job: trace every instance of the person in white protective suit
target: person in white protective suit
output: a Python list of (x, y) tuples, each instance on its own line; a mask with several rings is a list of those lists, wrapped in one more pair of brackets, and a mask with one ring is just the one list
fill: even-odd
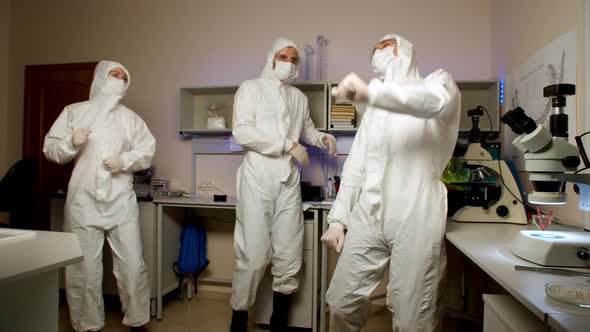
[(329, 228), (322, 237), (323, 243), (341, 253), (326, 297), (330, 308), (330, 331), (360, 331), (367, 321), (370, 307), (369, 296), (380, 282), (389, 263), (389, 283), (387, 289), (387, 305), (393, 316), (393, 331), (432, 331), (441, 327), (442, 320), (441, 309), (438, 305), (446, 263), (444, 238), (447, 209), (447, 191), (440, 178), (445, 167), (450, 159), (457, 140), (460, 116), (460, 93), (450, 74), (440, 68), (425, 78), (419, 76), (413, 46), (408, 40), (396, 35), (386, 35), (376, 45), (372, 59), (373, 69), (380, 76), (367, 85), (354, 74), (349, 74), (333, 91), (334, 95), (369, 103), (344, 166), (339, 193), (328, 216)]
[(290, 294), (298, 289), (298, 273), (302, 264), (303, 246), (303, 217), (300, 186), (300, 174), (295, 161), (306, 167), (310, 159), (305, 148), (297, 142), (301, 138), (310, 145), (329, 150), (330, 154), (336, 155), (336, 142), (334, 136), (316, 131), (310, 115), (307, 97), (298, 89), (286, 83), (298, 76), (299, 54), (295, 43), (285, 38), (276, 38), (267, 57), (267, 61), (260, 78), (246, 81), (241, 84), (235, 96), (233, 119), (233, 135), (236, 142), (244, 147), (244, 159), (237, 173), (237, 198), (234, 246), (237, 261), (233, 278), (231, 303), (233, 310), (231, 332), (247, 331), (247, 310), (254, 303), (258, 286), (264, 275), (267, 265), (271, 262), (273, 279), (273, 312), (270, 323), (272, 331), (283, 331), (287, 324), (290, 307)]
[(109, 61), (100, 61), (96, 67), (88, 101), (80, 102), (66, 106), (46, 136), (43, 151), (49, 160), (63, 165), (73, 160), (75, 164), (69, 183), (65, 208), (64, 230), (75, 233), (78, 237), (84, 257), (83, 262), (66, 267), (66, 291), (72, 325), (76, 331), (98, 331), (105, 325), (102, 285), (103, 272), (102, 261), (103, 242), (106, 236), (113, 254), (113, 271), (116, 278), (124, 315), (123, 324), (134, 330), (145, 331), (145, 326), (150, 320), (150, 296), (147, 270), (143, 259), (136, 196), (133, 189), (133, 172), (148, 168), (155, 151), (155, 140), (144, 122), (136, 113), (119, 103), (130, 84), (129, 72), (121, 64)]

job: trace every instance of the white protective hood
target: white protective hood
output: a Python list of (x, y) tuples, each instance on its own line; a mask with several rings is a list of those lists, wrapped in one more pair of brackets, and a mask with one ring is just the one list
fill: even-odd
[(273, 66), (273, 60), (276, 53), (280, 50), (286, 47), (292, 47), (296, 49), (301, 59), (301, 55), (299, 51), (298, 47), (296, 43), (286, 38), (282, 37), (277, 37), (273, 42), (272, 46), (267, 55), (266, 63), (264, 68), (260, 76), (262, 78), (277, 80), (277, 79), (274, 73)]
[[(95, 69), (93, 81), (91, 85), (90, 93), (89, 97), (90, 101), (98, 102), (106, 106), (110, 109), (116, 105), (124, 96), (131, 82), (131, 78), (127, 69), (120, 63), (112, 61), (102, 60), (97, 65)], [(114, 94), (105, 94), (104, 89), (107, 84), (108, 73), (115, 68), (122, 68), (126, 73), (128, 78), (125, 84), (125, 88), (121, 93), (113, 95)]]
[(398, 50), (398, 54), (390, 64), (387, 69), (384, 81), (387, 82), (405, 80), (414, 80), (420, 78), (417, 66), (414, 47), (410, 42), (403, 37), (395, 34), (387, 34), (378, 41), (381, 42), (388, 40), (396, 40)]

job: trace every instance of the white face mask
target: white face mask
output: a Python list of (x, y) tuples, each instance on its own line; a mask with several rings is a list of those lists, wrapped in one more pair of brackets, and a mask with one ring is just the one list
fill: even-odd
[(385, 75), (388, 67), (395, 57), (393, 52), (394, 50), (393, 46), (388, 46), (381, 50), (377, 49), (374, 53), (372, 59), (372, 64), (374, 72), (380, 76), (382, 79)]
[(116, 96), (123, 97), (126, 88), (126, 84), (123, 80), (119, 79), (109, 76), (105, 81), (105, 83), (102, 88), (101, 91), (101, 95), (108, 96)]
[(292, 80), (298, 76), (298, 67), (295, 65), (289, 62), (279, 61), (275, 61), (275, 66), (274, 71), (276, 78), (282, 81)]

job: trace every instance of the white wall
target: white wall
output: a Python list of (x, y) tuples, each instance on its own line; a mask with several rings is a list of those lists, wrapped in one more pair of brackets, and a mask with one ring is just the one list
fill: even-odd
[(0, 0), (0, 178), (3, 176), (10, 166), (7, 154), (7, 131), (8, 123), (7, 119), (8, 105), (8, 78), (10, 39), (10, 0)]
[(129, 68), (132, 78), (132, 85), (124, 102), (144, 118), (159, 142), (155, 162), (158, 175), (173, 180), (173, 187), (190, 189), (190, 142), (181, 140), (177, 132), (177, 97), (179, 87), (236, 83), (258, 76), (273, 37), (284, 35), (302, 45), (308, 43), (315, 47), (316, 36), (321, 33), (329, 38), (327, 78), (337, 80), (352, 70), (367, 78), (371, 76), (369, 57), (372, 44), (385, 33), (396, 32), (408, 38), (415, 44), (422, 75), (443, 66), (458, 79), (484, 79), (493, 77), (491, 39), (491, 1), (451, 0), (447, 1), (421, 0), (408, 1), (394, 0), (375, 0), (365, 1), (335, 0), (317, 1), (303, 0), (294, 2), (217, 0), (188, 1), (117, 1), (113, 0), (95, 1), (58, 0), (47, 1), (22, 0), (13, 2), (12, 14), (11, 71), (10, 108), (20, 111), (10, 113), (8, 137), (16, 143), (6, 155), (15, 161), (20, 156), (22, 137), (22, 111), (24, 65), (93, 61), (106, 58), (119, 60)]
[[(577, 88), (578, 94), (582, 91), (583, 81), (582, 69), (583, 59), (582, 21), (581, 10), (583, 0), (562, 0), (558, 2), (549, 0), (494, 0), (491, 8), (492, 26), (492, 55), (493, 67), (497, 77), (501, 77), (512, 72), (516, 67), (523, 63), (537, 51), (550, 42), (565, 33), (573, 30), (577, 31), (578, 42), (577, 67)], [(556, 217), (567, 223), (582, 226), (582, 213), (578, 208), (578, 196), (571, 189), (569, 184), (568, 189), (569, 200), (567, 205), (552, 208)], [(570, 135), (581, 132), (581, 117), (584, 112), (579, 97), (577, 103), (577, 118), (578, 128), (570, 128)], [(531, 189), (527, 179), (527, 173), (522, 173), (521, 178), (527, 188)]]
[(554, 39), (569, 31), (577, 29), (578, 21), (578, 13), (582, 0), (562, 0), (558, 2), (549, 0), (520, 0), (516, 1), (504, 0), (494, 0), (491, 7), (492, 23), (492, 52), (493, 68), (499, 73), (508, 73), (524, 62), (538, 50)]
[[(179, 87), (236, 83), (257, 76), (271, 40), (280, 34), (292, 38), (302, 46), (307, 42), (315, 47), (315, 36), (322, 34), (328, 37), (328, 79), (338, 80), (349, 71), (355, 71), (365, 78), (370, 78), (369, 53), (372, 43), (383, 34), (393, 31), (402, 34), (415, 44), (422, 74), (443, 66), (458, 79), (479, 79), (503, 76), (548, 42), (578, 25), (581, 0), (562, 0), (557, 7), (554, 0), (492, 0), (471, 1), (467, 0), (433, 1), (370, 0), (365, 2), (347, 0), (299, 1), (291, 5), (268, 0), (258, 1), (207, 0), (197, 1), (117, 1), (83, 2), (72, 0), (41, 1), (29, 0), (12, 1), (0, 0), (0, 75), (0, 109), (0, 175), (21, 156), (24, 65), (92, 61), (108, 58), (119, 60), (128, 66), (133, 77), (133, 84), (124, 102), (143, 117), (158, 140), (158, 149), (155, 160), (158, 175), (172, 180), (175, 188), (190, 189), (190, 142), (179, 138), (177, 132), (177, 95)], [(573, 201), (558, 216), (575, 221), (580, 217)], [(583, 60), (580, 41), (578, 60)], [(206, 167), (201, 170), (210, 173), (216, 171)], [(228, 174), (227, 182), (234, 178), (234, 174)], [(580, 89), (582, 75), (577, 75)], [(212, 161), (199, 161), (209, 166)]]

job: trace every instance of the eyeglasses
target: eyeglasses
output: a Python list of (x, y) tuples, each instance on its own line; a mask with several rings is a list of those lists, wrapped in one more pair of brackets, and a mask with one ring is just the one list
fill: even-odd
[(373, 48), (371, 53), (370, 55), (371, 59), (372, 57), (375, 53), (375, 51), (379, 49), (379, 50), (383, 50), (385, 48), (390, 46), (393, 47), (394, 51), (394, 55), (396, 54), (395, 51), (397, 50), (394, 50), (398, 47), (397, 44), (386, 44), (380, 43), (375, 47)]
[(394, 43), (390, 43), (384, 42), (376, 45), (373, 49), (373, 54), (377, 49), (381, 50), (385, 48), (390, 47), (394, 48), (394, 49), (398, 47), (398, 45)]
[(298, 57), (293, 57), (287, 54), (283, 53), (276, 53), (275, 56), (275, 60), (286, 62), (289, 62), (295, 65), (301, 64), (300, 63), (301, 59), (297, 56)]
[(128, 78), (126, 73), (116, 70), (111, 70), (108, 74), (109, 77), (120, 79), (127, 83), (128, 82)]

